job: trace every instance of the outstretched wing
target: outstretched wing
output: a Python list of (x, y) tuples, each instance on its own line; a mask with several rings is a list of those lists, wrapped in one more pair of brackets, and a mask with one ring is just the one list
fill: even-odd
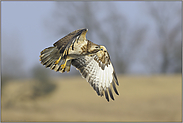
[(103, 64), (100, 60), (96, 54), (95, 54), (91, 56), (88, 56), (90, 55), (80, 57), (71, 61), (72, 65), (76, 67), (80, 72), (83, 77), (86, 78), (86, 79), (93, 88), (97, 93), (99, 96), (103, 96), (103, 93), (105, 93), (105, 96), (107, 100), (108, 102), (109, 100), (108, 91), (110, 96), (114, 101), (114, 99), (113, 94), (111, 88), (113, 87), (114, 92), (118, 95), (120, 95), (119, 94), (116, 88), (115, 84), (119, 85), (118, 82), (114, 69), (109, 59), (108, 64)]
[(79, 41), (82, 42), (86, 41), (86, 34), (88, 30), (89, 29), (79, 29), (77, 30), (76, 30), (70, 33), (53, 44), (60, 52), (60, 53), (64, 53), (62, 54), (64, 57), (65, 53), (67, 55), (68, 52), (70, 47), (72, 46), (72, 50), (74, 50), (74, 43)]

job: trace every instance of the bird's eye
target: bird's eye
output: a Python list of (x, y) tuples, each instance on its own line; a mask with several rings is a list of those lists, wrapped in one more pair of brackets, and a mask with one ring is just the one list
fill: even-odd
[(103, 51), (103, 48), (99, 49)]

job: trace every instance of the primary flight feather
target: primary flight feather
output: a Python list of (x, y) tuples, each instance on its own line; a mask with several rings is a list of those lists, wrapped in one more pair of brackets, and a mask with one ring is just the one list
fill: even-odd
[(53, 47), (49, 47), (44, 49), (41, 53), (40, 58), (41, 64), (45, 65), (45, 67), (49, 67), (51, 70), (58, 71), (62, 73), (66, 71), (69, 72), (71, 64), (76, 67), (76, 69), (80, 71), (81, 75), (85, 78), (97, 93), (99, 96), (103, 96), (104, 94), (108, 102), (109, 98), (108, 94), (110, 95), (111, 99), (115, 100), (111, 89), (112, 87), (114, 91), (118, 96), (119, 94), (116, 88), (116, 84), (119, 85), (116, 74), (113, 67), (112, 63), (111, 63), (109, 54), (104, 46), (98, 45), (86, 39), (86, 33), (89, 29), (79, 29), (70, 33), (53, 44)]

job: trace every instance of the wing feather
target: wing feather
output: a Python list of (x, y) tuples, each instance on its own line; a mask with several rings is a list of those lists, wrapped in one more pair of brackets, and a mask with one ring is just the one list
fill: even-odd
[(118, 95), (119, 95), (118, 91), (117, 90), (114, 81), (118, 86), (117, 79), (117, 78), (115, 74), (114, 69), (111, 62), (109, 63), (111, 64), (103, 65), (106, 67), (101, 67), (100, 63), (96, 60), (97, 55), (90, 56), (86, 55), (88, 56), (82, 56), (76, 59), (73, 59), (71, 63), (72, 63), (73, 67), (74, 66), (79, 70), (81, 74), (88, 82), (93, 88), (99, 96), (103, 96), (103, 93), (105, 93), (105, 97), (109, 102), (109, 95), (112, 100), (114, 100), (114, 97), (112, 93), (111, 87), (113, 87), (114, 92)]
[(107, 100), (108, 102), (109, 100), (108, 93), (106, 89), (105, 92), (105, 96)]
[(116, 88), (114, 81), (113, 80), (112, 85), (114, 90), (117, 95), (119, 95), (119, 94)]
[(114, 99), (113, 95), (111, 89), (112, 88), (108, 88), (108, 89), (111, 99), (115, 100)]
[(60, 51), (60, 53), (64, 53), (64, 51), (68, 51), (68, 50), (72, 44), (72, 50), (74, 46), (74, 43), (80, 39), (82, 39), (79, 41), (83, 41), (86, 40), (86, 31), (87, 33), (88, 29), (79, 29), (77, 30), (76, 30), (70, 33), (53, 44), (53, 45), (59, 49)]
[(117, 85), (119, 85), (116, 74), (115, 73), (114, 71), (113, 73), (114, 79)]

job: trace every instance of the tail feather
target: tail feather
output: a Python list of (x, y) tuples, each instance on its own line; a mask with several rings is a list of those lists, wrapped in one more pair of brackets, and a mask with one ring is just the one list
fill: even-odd
[[(55, 66), (55, 60), (53, 60), (51, 59), (50, 61), (49, 60), (47, 64), (46, 67), (49, 67), (52, 70), (52, 68)], [(48, 65), (48, 66), (47, 66)]]
[(54, 61), (53, 59), (52, 61), (51, 57), (49, 61), (45, 63), (45, 67), (47, 68), (48, 67), (51, 69), (54, 64), (55, 64)]
[(41, 52), (40, 58), (41, 64), (45, 65), (46, 69), (48, 67), (52, 70), (62, 72), (62, 73), (66, 71), (64, 70), (67, 69), (67, 71), (70, 71), (70, 66), (66, 65), (66, 68), (64, 69), (62, 69), (61, 65), (65, 63), (65, 58), (64, 60), (63, 56), (57, 65), (56, 62), (62, 54), (61, 55), (56, 47), (50, 47), (48, 48), (47, 48), (42, 51)]
[(41, 58), (44, 59), (48, 58), (49, 54), (44, 54), (40, 55)]
[(61, 67), (62, 64), (64, 64), (64, 60), (61, 59), (58, 64), (56, 64), (54, 68), (53, 67), (54, 71), (59, 71), (59, 69), (63, 69)]
[(43, 58), (41, 62), (43, 65), (50, 64), (48, 63), (51, 59), (51, 57), (49, 56), (44, 59)]
[(49, 48), (45, 48), (42, 52), (41, 50), (41, 55), (44, 54), (49, 54), (55, 50), (56, 52), (55, 48), (56, 49), (55, 47), (47, 47)]

